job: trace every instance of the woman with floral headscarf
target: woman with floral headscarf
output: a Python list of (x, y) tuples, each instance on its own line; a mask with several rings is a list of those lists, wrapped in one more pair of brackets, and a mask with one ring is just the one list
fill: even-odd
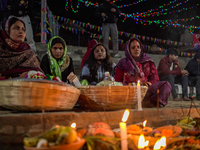
[(128, 42), (125, 49), (125, 57), (127, 58), (122, 58), (117, 65), (115, 76), (115, 80), (121, 82), (126, 85), (133, 82), (138, 82), (136, 81), (140, 80), (141, 84), (144, 85), (148, 86), (148, 90), (144, 99), (143, 100), (143, 107), (152, 107), (156, 106), (157, 102), (157, 89), (159, 89), (159, 101), (161, 106), (163, 106), (167, 105), (168, 99), (169, 96), (171, 91), (171, 87), (169, 83), (166, 81), (159, 81), (159, 79), (155, 65), (155, 64), (151, 58), (145, 54), (142, 50), (142, 46), (140, 40), (136, 38), (131, 38)]
[(20, 20), (17, 18), (13, 17), (6, 21), (5, 26), (4, 24), (4, 29), (0, 30), (0, 73), (2, 77), (7, 78), (11, 77), (24, 78), (28, 71), (33, 70), (38, 71), (42, 71), (40, 67), (40, 64), (33, 50), (31, 50), (29, 45), (28, 44), (24, 42), (26, 33), (26, 28), (24, 22)]
[(67, 51), (67, 47), (65, 41), (61, 37), (57, 36), (55, 36), (49, 40), (47, 53), (42, 59), (41, 63), (41, 67), (45, 74), (54, 75), (52, 76), (59, 77), (62, 81), (66, 82), (67, 80), (68, 82), (67, 77), (71, 72), (74, 72), (74, 70), (72, 58), (67, 55), (66, 56)]

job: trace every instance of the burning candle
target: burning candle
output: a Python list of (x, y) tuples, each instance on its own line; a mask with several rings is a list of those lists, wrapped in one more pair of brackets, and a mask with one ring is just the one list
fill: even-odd
[(162, 138), (161, 136), (160, 142), (162, 147), (165, 148), (166, 146), (166, 137), (164, 135)]
[(146, 119), (143, 123), (143, 127), (142, 131), (148, 131), (145, 129), (147, 121)]
[(122, 122), (119, 123), (120, 127), (120, 131), (121, 141), (121, 150), (128, 150), (127, 136), (127, 132), (126, 123), (125, 123), (128, 118), (129, 114), (129, 110), (127, 108), (124, 113), (122, 118)]
[(160, 140), (157, 140), (153, 148), (153, 150), (158, 150), (162, 147), (161, 146)]
[(144, 135), (142, 134), (141, 134), (138, 141), (138, 149), (141, 150), (148, 146), (149, 142), (150, 141), (145, 141)]
[(166, 148), (166, 137), (164, 136), (162, 137), (160, 138), (162, 139), (157, 140), (157, 141), (154, 146), (153, 150), (160, 150), (162, 146), (164, 150), (165, 146)]
[(138, 106), (138, 110), (141, 111), (142, 111), (141, 98), (141, 90), (140, 81), (138, 79), (137, 88), (137, 94)]
[(145, 128), (147, 121), (146, 119), (143, 123), (143, 128)]
[(71, 125), (71, 129), (72, 127), (75, 131), (76, 129), (76, 123), (72, 123)]

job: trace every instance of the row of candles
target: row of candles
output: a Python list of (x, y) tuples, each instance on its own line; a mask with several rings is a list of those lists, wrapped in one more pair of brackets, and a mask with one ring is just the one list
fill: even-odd
[[(127, 133), (126, 122), (128, 118), (129, 114), (130, 113), (128, 109), (126, 109), (124, 113), (122, 118), (122, 122), (119, 123), (120, 128), (121, 144), (121, 150), (128, 150)], [(138, 140), (138, 149), (141, 150), (148, 150), (148, 147), (149, 141), (145, 141), (145, 138), (143, 134), (141, 134)], [(156, 142), (154, 146), (153, 150), (160, 150), (165, 148), (166, 146), (166, 137), (161, 137), (161, 139)], [(142, 111), (141, 98), (141, 90), (140, 81), (138, 81), (137, 86), (137, 96), (138, 110), (141, 111)], [(73, 123), (71, 126), (72, 128), (76, 130), (76, 123)], [(143, 126), (144, 128), (146, 124), (146, 120), (144, 124), (143, 122)]]
[[(121, 150), (128, 150), (127, 133), (126, 122), (128, 118), (129, 114), (130, 113), (128, 109), (126, 109), (124, 113), (122, 118), (122, 122), (119, 123), (120, 128), (121, 144)], [(138, 149), (141, 150), (147, 150), (150, 148), (148, 147), (149, 141), (145, 141), (145, 138), (143, 134), (142, 133), (139, 137), (138, 142)], [(157, 141), (155, 144), (153, 148), (153, 150), (164, 150), (166, 147), (166, 137), (164, 136), (162, 137), (158, 140)], [(143, 126), (145, 129), (146, 121), (144, 121), (145, 123), (143, 123)]]

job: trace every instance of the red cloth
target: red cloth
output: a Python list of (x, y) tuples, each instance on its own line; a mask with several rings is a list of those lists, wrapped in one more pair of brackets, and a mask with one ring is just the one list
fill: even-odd
[(85, 62), (88, 58), (89, 57), (92, 50), (95, 45), (99, 43), (97, 41), (93, 39), (93, 40), (90, 41), (87, 48), (87, 51), (84, 55), (82, 59), (81, 66), (81, 71), (83, 67)]
[(177, 75), (182, 75), (181, 72), (181, 67), (180, 69), (179, 64), (177, 60), (173, 62), (173, 70), (170, 70), (171, 65), (172, 61), (171, 63), (168, 56), (166, 56), (162, 58), (159, 63), (157, 71), (158, 71), (159, 78), (160, 77), (170, 74)]
[(141, 64), (137, 63), (138, 67), (139, 67), (140, 71), (139, 75), (136, 77), (130, 75), (129, 73), (122, 70), (118, 68), (116, 68), (115, 79), (115, 81), (122, 82), (126, 84), (132, 83), (133, 82), (137, 82), (139, 80), (142, 82), (140, 83), (145, 82), (151, 82), (149, 83), (153, 84), (159, 81), (159, 79), (156, 68), (153, 62), (149, 61), (148, 61)]

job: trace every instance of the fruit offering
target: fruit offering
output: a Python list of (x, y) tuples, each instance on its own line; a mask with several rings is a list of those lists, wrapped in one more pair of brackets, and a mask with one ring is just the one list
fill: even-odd
[(72, 128), (68, 126), (62, 126), (56, 125), (49, 130), (44, 133), (34, 137), (25, 137), (23, 141), (24, 142), (24, 146), (31, 147), (35, 147), (39, 148), (44, 147), (48, 147), (60, 145), (70, 144), (80, 140), (79, 136), (78, 138), (77, 136), (77, 132)]
[(135, 125), (130, 125), (130, 128), (128, 128), (132, 131), (141, 131), (142, 129), (143, 128), (139, 126), (134, 124)]
[(162, 132), (162, 136), (171, 137), (169, 136), (173, 135), (174, 131), (173, 133), (173, 130), (169, 129), (163, 129)]
[(177, 126), (179, 126), (184, 129), (187, 130), (194, 130), (194, 128), (196, 125), (196, 121), (192, 120), (194, 119), (190, 117), (185, 117), (177, 123)]

